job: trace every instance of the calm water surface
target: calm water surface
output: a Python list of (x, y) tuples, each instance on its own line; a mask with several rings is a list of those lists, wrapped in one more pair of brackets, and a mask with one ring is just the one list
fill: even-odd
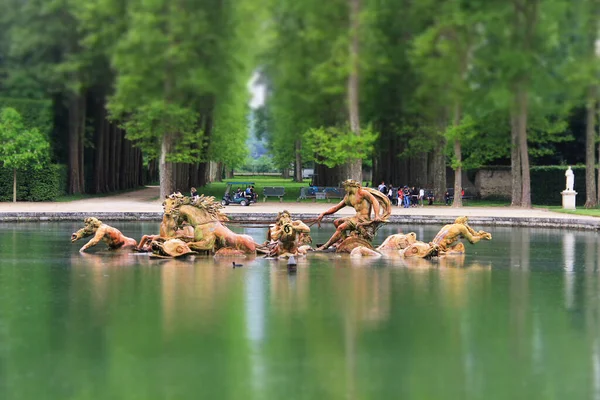
[[(397, 258), (352, 260), (347, 256), (312, 254), (300, 262), (296, 274), (288, 274), (285, 263), (261, 258), (238, 260), (245, 267), (232, 269), (230, 260), (150, 260), (144, 255), (108, 253), (97, 246), (92, 254), (77, 253), (83, 242), (71, 245), (70, 233), (83, 226), (79, 223), (0, 224), (0, 399), (480, 399), (600, 399), (600, 251), (596, 233), (558, 230), (491, 228), (494, 240), (467, 247), (467, 256), (444, 261), (417, 260), (409, 263)], [(377, 242), (398, 230), (417, 232), (419, 239), (430, 241), (440, 227), (389, 226), (380, 231)], [(113, 223), (128, 236), (158, 232), (158, 223)], [(240, 229), (263, 242), (266, 227)], [(314, 242), (324, 242), (332, 230), (313, 230)]]

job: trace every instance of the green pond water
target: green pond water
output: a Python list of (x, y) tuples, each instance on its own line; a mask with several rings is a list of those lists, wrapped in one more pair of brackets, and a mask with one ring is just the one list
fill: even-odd
[[(398, 258), (358, 259), (328, 254), (312, 254), (299, 262), (297, 273), (288, 273), (285, 262), (260, 258), (235, 260), (245, 266), (233, 269), (230, 259), (150, 260), (144, 255), (108, 253), (97, 246), (90, 255), (77, 253), (83, 242), (70, 244), (70, 233), (83, 226), (79, 223), (0, 224), (0, 399), (495, 399), (600, 399), (600, 251), (596, 232), (507, 228), (489, 228), (494, 240), (467, 246), (467, 256), (450, 260), (405, 262)], [(396, 231), (415, 231), (420, 239), (431, 240), (440, 226), (387, 226), (378, 233), (377, 243)], [(111, 223), (132, 238), (158, 231), (158, 223)], [(266, 227), (235, 228), (263, 242)], [(315, 242), (325, 242), (332, 229), (312, 229)]]

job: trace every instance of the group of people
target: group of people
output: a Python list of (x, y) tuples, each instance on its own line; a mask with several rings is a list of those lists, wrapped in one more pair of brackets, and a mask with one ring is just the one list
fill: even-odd
[(244, 197), (251, 201), (257, 202), (256, 201), (258, 197), (258, 196), (255, 191), (253, 184), (252, 186), (248, 186), (245, 190), (242, 190), (239, 186), (237, 189), (235, 193), (234, 194), (234, 198), (239, 198)]
[(386, 185), (383, 180), (377, 189), (388, 196), (393, 205), (406, 208), (412, 207), (423, 206), (426, 199), (429, 205), (433, 204), (434, 199), (433, 195), (426, 193), (424, 188), (417, 189), (414, 187), (403, 186), (403, 187), (394, 188), (392, 184)]

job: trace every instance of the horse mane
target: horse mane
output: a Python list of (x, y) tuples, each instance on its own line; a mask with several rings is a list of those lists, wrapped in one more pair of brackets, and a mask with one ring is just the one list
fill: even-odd
[(203, 196), (205, 195), (195, 196), (195, 197), (171, 195), (171, 198), (177, 199), (177, 209), (183, 205), (188, 205), (192, 206), (209, 214), (211, 218), (218, 221), (225, 222), (229, 220), (228, 217), (220, 210), (224, 207), (220, 202), (216, 201), (214, 196)]

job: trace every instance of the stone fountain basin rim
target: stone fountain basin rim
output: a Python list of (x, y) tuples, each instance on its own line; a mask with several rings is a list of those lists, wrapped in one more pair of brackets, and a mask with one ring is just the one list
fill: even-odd
[[(104, 221), (154, 221), (158, 222), (162, 220), (162, 212), (27, 212), (1, 212), (0, 217), (0, 223), (23, 222), (70, 221), (81, 221), (92, 214)], [(600, 219), (583, 219), (564, 217), (560, 218), (554, 217), (541, 217), (469, 216), (469, 225), (474, 226), (504, 226), (565, 229), (600, 230)], [(394, 224), (441, 225), (451, 223), (455, 220), (455, 216), (429, 215), (425, 216), (417, 215), (393, 215), (389, 218), (389, 222)], [(233, 223), (268, 224), (274, 222), (277, 212), (265, 213), (231, 214), (227, 216)], [(315, 219), (318, 214), (310, 213), (294, 213), (294, 219), (306, 220)], [(322, 222), (329, 223), (338, 217), (334, 216), (326, 216)]]

